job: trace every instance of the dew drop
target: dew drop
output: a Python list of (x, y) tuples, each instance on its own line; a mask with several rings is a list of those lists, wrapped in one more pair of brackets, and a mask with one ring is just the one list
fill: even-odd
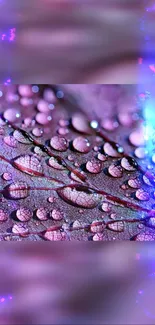
[(109, 174), (113, 177), (118, 178), (122, 177), (123, 175), (123, 170), (121, 166), (116, 164), (111, 164), (108, 169)]
[(22, 207), (16, 211), (16, 215), (19, 220), (23, 222), (29, 221), (33, 215), (33, 214), (28, 208)]
[(40, 165), (40, 161), (36, 156), (32, 155), (21, 155), (13, 160), (13, 165), (19, 170), (27, 174), (34, 176), (43, 176), (43, 169), (41, 163)]
[(102, 162), (107, 160), (107, 157), (104, 155), (100, 153), (98, 153), (97, 157), (101, 162), (102, 160)]
[(64, 128), (60, 127), (58, 130), (59, 135), (67, 135), (69, 133), (69, 129), (68, 128)]
[[(70, 175), (71, 179), (77, 182), (83, 183), (83, 181), (73, 172), (71, 172)], [(83, 171), (79, 172), (79, 171), (77, 172), (81, 174), (82, 177), (84, 174), (84, 172)]]
[(130, 157), (125, 157), (121, 159), (121, 165), (125, 170), (130, 171), (135, 171), (137, 169), (138, 165), (134, 158)]
[(91, 232), (95, 233), (99, 233), (103, 231), (105, 229), (105, 225), (101, 222), (101, 225), (98, 220), (95, 220), (91, 223), (90, 228)]
[(66, 236), (64, 232), (60, 232), (59, 230), (57, 231), (49, 231), (45, 232), (44, 237), (46, 239), (50, 241), (64, 241), (66, 238)]
[(103, 151), (104, 149), (105, 154), (109, 155), (111, 157), (120, 157), (124, 151), (123, 148), (114, 142), (105, 142), (103, 146)]
[(43, 130), (39, 128), (35, 127), (37, 128), (35, 128), (32, 130), (32, 134), (36, 137), (41, 137), (43, 134)]
[(86, 168), (88, 172), (96, 174), (101, 172), (102, 168), (102, 164), (98, 161), (94, 159), (93, 159), (89, 161), (87, 161), (86, 166)]
[(49, 166), (54, 168), (55, 169), (59, 170), (63, 170), (66, 168), (60, 163), (59, 163), (57, 159), (53, 157), (51, 157), (48, 162)]
[(17, 181), (17, 182), (11, 184), (6, 187), (5, 186), (4, 192), (4, 196), (6, 196), (12, 199), (23, 199), (27, 197), (29, 193), (29, 189), (26, 183), (24, 182)]
[(108, 119), (104, 119), (101, 123), (101, 125), (105, 130), (110, 131), (114, 131), (118, 126), (119, 125), (117, 121), (110, 119), (106, 118)]
[(15, 234), (28, 234), (29, 232), (29, 231), (26, 225), (24, 224), (14, 224), (12, 228), (12, 232)]
[(18, 91), (21, 96), (26, 97), (31, 97), (33, 94), (32, 89), (30, 85), (19, 85), (18, 87)]
[(128, 184), (131, 188), (138, 189), (140, 188), (142, 184), (141, 183), (140, 179), (138, 178), (133, 178), (128, 180)]
[(150, 233), (146, 231), (147, 232), (142, 232), (136, 236), (135, 240), (138, 241), (154, 241), (155, 239), (153, 235), (153, 234)]
[(148, 193), (142, 189), (138, 189), (135, 194), (137, 199), (141, 201), (147, 201), (151, 198), (150, 197), (149, 193)]
[(117, 217), (116, 213), (111, 213), (110, 216), (110, 218), (114, 220), (115, 218), (116, 220), (116, 215)]
[(152, 185), (150, 181), (147, 177), (148, 176), (143, 175), (143, 180), (145, 184), (152, 187)]
[(88, 139), (81, 136), (77, 137), (73, 140), (73, 148), (77, 151), (83, 153), (88, 153), (90, 150), (90, 143)]
[(131, 144), (137, 147), (143, 146), (145, 143), (145, 137), (144, 139), (145, 132), (143, 127), (140, 127), (140, 128), (132, 132), (129, 137), (129, 140)]
[(31, 141), (24, 136), (20, 131), (16, 130), (13, 132), (13, 134), (14, 138), (20, 143), (27, 144), (31, 144)]
[(104, 236), (103, 235), (102, 233), (96, 233), (93, 237), (93, 241), (103, 241)]
[(62, 220), (64, 218), (64, 214), (61, 210), (57, 209), (53, 209), (51, 213), (51, 217), (55, 220)]
[(5, 181), (9, 181), (12, 180), (12, 174), (10, 173), (4, 172), (6, 173), (3, 173), (2, 177)]
[(48, 113), (49, 111), (49, 106), (48, 101), (47, 103), (44, 99), (40, 99), (38, 102), (37, 107), (38, 110), (43, 113)]
[(64, 138), (59, 136), (55, 136), (51, 138), (50, 143), (51, 147), (56, 150), (59, 151), (66, 151), (68, 147), (68, 141)]
[(84, 208), (89, 209), (93, 208), (97, 206), (100, 200), (100, 196), (94, 191), (87, 188), (81, 185), (77, 185), (76, 187), (72, 188), (69, 187), (69, 186), (57, 191), (59, 195), (62, 199), (75, 206)]
[(92, 131), (89, 125), (89, 122), (88, 121), (83, 114), (79, 113), (75, 113), (72, 117), (72, 125), (76, 131), (83, 133), (90, 134), (92, 133)]
[(16, 139), (12, 136), (5, 136), (4, 139), (4, 143), (9, 146), (13, 148), (16, 148), (17, 147), (17, 143)]
[(2, 209), (0, 209), (0, 222), (3, 222), (7, 220), (8, 218), (8, 214)]
[(110, 212), (112, 208), (111, 204), (107, 202), (103, 202), (101, 207), (102, 211), (106, 212)]
[(40, 207), (42, 208), (37, 209), (36, 214), (37, 218), (41, 220), (47, 220), (48, 218), (48, 209), (43, 207)]
[(54, 203), (56, 199), (56, 197), (52, 196), (51, 196), (46, 200), (50, 203)]
[(37, 113), (35, 119), (36, 117), (36, 121), (41, 125), (45, 125), (49, 123), (49, 121), (53, 118), (51, 116), (46, 113)]
[(18, 120), (17, 119), (21, 116), (21, 114), (19, 110), (19, 109), (14, 108), (11, 108), (7, 109), (4, 113), (4, 118), (10, 122), (14, 122)]
[(136, 157), (140, 159), (144, 159), (146, 156), (146, 149), (143, 147), (139, 147), (137, 148), (136, 148), (134, 153)]
[(107, 228), (113, 231), (119, 232), (123, 232), (124, 230), (124, 223), (122, 221), (116, 222), (118, 221), (114, 222), (108, 225)]

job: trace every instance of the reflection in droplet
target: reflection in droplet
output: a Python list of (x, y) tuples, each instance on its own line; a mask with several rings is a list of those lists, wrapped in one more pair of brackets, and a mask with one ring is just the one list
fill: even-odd
[(96, 193), (93, 191), (88, 189), (81, 185), (80, 185), (75, 188), (70, 188), (69, 186), (57, 191), (61, 198), (68, 202), (69, 203), (76, 206), (90, 209), (93, 208), (98, 205), (100, 198), (100, 196)]

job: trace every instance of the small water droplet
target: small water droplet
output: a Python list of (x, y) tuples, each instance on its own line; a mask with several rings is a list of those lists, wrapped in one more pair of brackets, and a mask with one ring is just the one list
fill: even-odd
[(147, 177), (148, 176), (143, 175), (143, 180), (145, 184), (152, 187), (152, 185), (150, 181)]
[(35, 128), (32, 130), (32, 134), (36, 137), (41, 137), (43, 134), (43, 130), (39, 128), (35, 127), (37, 128)]
[(32, 155), (21, 155), (13, 160), (13, 164), (16, 168), (25, 173), (34, 176), (42, 176), (43, 174), (43, 169), (41, 163), (40, 165), (40, 161), (36, 156)]
[(102, 211), (106, 212), (110, 212), (112, 208), (111, 204), (108, 202), (102, 202), (102, 206), (101, 207)]
[(116, 215), (117, 217), (116, 213), (111, 213), (110, 216), (110, 218), (114, 220), (115, 218), (116, 220)]
[(104, 236), (103, 235), (102, 233), (96, 233), (93, 237), (93, 241), (103, 241)]
[(145, 144), (145, 137), (144, 139), (145, 132), (144, 127), (140, 127), (140, 128), (132, 132), (129, 137), (129, 140), (132, 145), (137, 147), (144, 146)]
[(144, 159), (146, 156), (146, 149), (143, 147), (139, 147), (137, 148), (136, 148), (134, 153), (136, 157), (140, 159)]
[(150, 197), (149, 193), (148, 193), (142, 189), (138, 189), (135, 194), (137, 199), (141, 201), (147, 201), (151, 198)]
[(50, 144), (52, 148), (58, 151), (66, 151), (68, 147), (68, 142), (65, 138), (58, 136), (53, 136), (50, 141)]
[(105, 142), (104, 146), (103, 144), (103, 149), (105, 153), (106, 154), (111, 157), (120, 157), (124, 151), (123, 148), (114, 142)]
[(5, 109), (4, 116), (4, 117), (7, 121), (12, 122), (16, 122), (17, 120), (21, 115), (20, 111), (18, 110), (20, 109), (14, 108), (10, 108), (6, 110)]
[(36, 215), (39, 220), (47, 220), (48, 218), (48, 209), (43, 207), (42, 207), (38, 209), (37, 208)]
[(89, 209), (93, 208), (97, 206), (100, 200), (100, 196), (94, 191), (87, 188), (81, 185), (77, 185), (76, 187), (72, 188), (68, 187), (70, 186), (63, 188), (65, 189), (59, 190), (57, 191), (60, 197), (69, 203), (76, 206)]
[(105, 130), (110, 131), (114, 131), (119, 125), (117, 121), (110, 119), (106, 118), (108, 119), (104, 119), (101, 123), (101, 125)]
[(67, 159), (72, 162), (74, 161), (74, 156), (72, 155), (68, 155)]
[(38, 110), (43, 113), (48, 113), (49, 111), (49, 106), (48, 102), (43, 99), (41, 99), (38, 101), (37, 108)]
[(124, 223), (122, 221), (116, 222), (118, 221), (114, 222), (113, 223), (108, 225), (107, 228), (113, 231), (119, 232), (123, 232), (124, 230)]
[(89, 140), (88, 139), (81, 136), (77, 137), (73, 140), (73, 148), (77, 151), (81, 153), (88, 153), (90, 150), (91, 149)]
[(27, 234), (29, 231), (26, 225), (27, 224), (23, 224), (19, 223), (21, 224), (17, 223), (19, 224), (14, 224), (12, 228), (12, 232), (15, 234)]
[[(70, 173), (70, 178), (75, 181), (78, 182), (83, 183), (83, 181), (73, 172)], [(81, 176), (85, 175), (84, 174), (84, 172), (82, 171), (80, 171)], [(79, 174), (79, 171), (78, 172)]]
[(66, 168), (60, 163), (59, 163), (57, 159), (53, 157), (51, 157), (48, 162), (50, 167), (54, 167), (52, 168), (59, 170), (63, 170)]
[(16, 148), (17, 147), (17, 143), (16, 139), (12, 136), (5, 136), (4, 139), (4, 143), (9, 146), (13, 148)]
[(58, 127), (58, 131), (59, 135), (67, 135), (69, 133), (69, 129), (68, 128), (64, 128), (60, 127), (59, 129)]
[(142, 184), (141, 183), (140, 179), (138, 178), (133, 178), (128, 180), (128, 184), (131, 188), (138, 189), (140, 188)]
[(66, 238), (66, 236), (64, 232), (60, 232), (59, 230), (55, 231), (49, 231), (45, 232), (44, 237), (46, 239), (52, 241), (64, 241)]
[(155, 239), (153, 235), (153, 234), (150, 233), (146, 231), (144, 232), (142, 232), (136, 236), (135, 240), (138, 241), (154, 241)]
[(89, 125), (89, 123), (85, 116), (83, 114), (79, 113), (75, 113), (72, 117), (72, 125), (76, 131), (77, 129), (77, 131), (82, 133), (91, 134), (92, 132), (92, 131)]
[(39, 123), (41, 125), (45, 125), (49, 123), (50, 120), (51, 122), (52, 118), (49, 114), (45, 113), (37, 113), (35, 118), (38, 124)]
[(21, 96), (26, 97), (31, 97), (33, 94), (32, 89), (30, 85), (19, 85), (18, 87), (18, 91)]
[(94, 159), (89, 160), (91, 161), (87, 161), (86, 166), (86, 168), (88, 172), (96, 174), (101, 172), (102, 168), (102, 164), (98, 161)]
[(16, 215), (19, 220), (23, 222), (25, 221), (25, 222), (30, 220), (33, 214), (28, 208), (22, 207), (16, 211)]
[(8, 214), (2, 209), (0, 209), (0, 222), (3, 222), (7, 220), (8, 218)]
[(49, 203), (54, 203), (56, 201), (56, 197), (52, 196), (51, 196), (47, 199)]
[(62, 220), (64, 218), (64, 214), (61, 210), (57, 209), (53, 209), (51, 213), (51, 217), (55, 220)]
[(130, 171), (135, 171), (137, 169), (138, 165), (134, 158), (130, 157), (125, 157), (121, 159), (121, 165), (125, 170)]
[(12, 180), (12, 174), (10, 173), (4, 172), (6, 173), (3, 173), (2, 177), (5, 181), (9, 181)]
[(111, 164), (108, 169), (109, 174), (113, 177), (118, 178), (122, 177), (123, 175), (123, 170), (121, 166), (116, 164)]
[(99, 233), (103, 231), (105, 229), (105, 225), (101, 222), (101, 223), (100, 225), (98, 220), (94, 220), (91, 224), (90, 228), (91, 232), (95, 233)]
[(104, 155), (100, 153), (98, 153), (97, 157), (101, 162), (102, 160), (102, 162), (107, 160), (107, 157)]

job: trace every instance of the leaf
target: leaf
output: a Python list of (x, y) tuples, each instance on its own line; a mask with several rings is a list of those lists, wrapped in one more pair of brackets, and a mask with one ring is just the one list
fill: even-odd
[[(0, 169), (1, 173), (0, 184), (1, 215), (7, 215), (8, 219), (3, 217), (0, 224), (1, 228), (0, 232), (2, 240), (18, 240), (99, 240), (144, 240), (154, 233), (154, 225), (152, 221), (155, 214), (153, 185), (155, 180), (153, 165), (146, 151), (147, 142), (143, 147), (136, 147), (137, 135), (145, 122), (143, 115), (145, 101), (141, 101), (141, 96), (136, 95), (136, 87), (132, 86), (82, 85), (51, 85), (47, 86), (39, 86), (39, 93), (32, 93), (32, 86), (15, 86), (14, 89), (4, 87), (0, 101), (6, 104), (0, 106)], [(20, 208), (29, 209), (30, 220), (23, 222), (28, 230), (28, 236), (10, 232), (16, 224), (20, 226), (21, 222), (18, 218)], [(31, 104), (26, 107), (22, 105), (22, 87), (25, 87), (24, 96), (26, 92), (31, 93)], [(12, 106), (15, 109), (11, 112), (7, 92), (16, 98)], [(39, 219), (37, 211), (46, 211), (46, 218)], [(53, 211), (59, 211), (63, 218), (53, 218)], [(62, 94), (61, 98), (56, 98), (59, 90)], [(151, 137), (152, 145), (154, 146), (153, 137)], [(10, 141), (5, 141), (6, 137)]]

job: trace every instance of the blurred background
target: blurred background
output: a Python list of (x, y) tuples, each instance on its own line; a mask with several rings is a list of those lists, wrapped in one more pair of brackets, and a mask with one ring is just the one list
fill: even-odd
[(3, 83), (9, 78), (15, 83), (131, 83), (135, 83), (145, 81), (152, 80), (155, 71), (154, 64), (154, 40), (155, 36), (154, 27), (154, 2), (150, 0), (83, 0), (28, 0), (25, 2), (18, 0), (0, 0), (0, 50), (1, 54), (0, 69), (0, 82)]
[(63, 243), (63, 247), (60, 243), (47, 244), (35, 243), (15, 243), (1, 244), (0, 249), (0, 254), (1, 258), (0, 267), (1, 276), (0, 283), (0, 324), (4, 325), (21, 324), (120, 324), (154, 324), (155, 313), (154, 308), (155, 290), (155, 259), (154, 244), (150, 243), (114, 243), (109, 243), (97, 244), (87, 243)]

